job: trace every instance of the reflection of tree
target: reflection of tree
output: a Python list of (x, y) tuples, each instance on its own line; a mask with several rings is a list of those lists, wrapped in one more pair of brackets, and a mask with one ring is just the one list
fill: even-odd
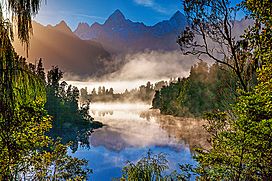
[(149, 111), (143, 112), (141, 113), (141, 117), (150, 120), (153, 116), (163, 130), (166, 130), (169, 135), (169, 137), (179, 139), (177, 140), (183, 141), (192, 149), (198, 147), (206, 148), (209, 147), (208, 141), (208, 133), (204, 130), (203, 125), (205, 125), (207, 121), (188, 118), (183, 118), (171, 116), (162, 115), (158, 112), (160, 111), (152, 110), (153, 111)]
[(49, 133), (51, 137), (55, 138), (59, 137), (62, 138), (62, 143), (74, 142), (71, 148), (74, 151), (76, 151), (79, 143), (83, 146), (89, 147), (88, 137), (93, 129), (103, 126), (93, 121), (92, 117), (88, 114), (89, 108), (89, 103), (83, 104), (80, 109), (78, 106), (79, 91), (76, 87), (69, 85), (65, 82), (59, 83), (63, 76), (63, 74), (58, 67), (54, 67), (48, 72), (47, 77), (46, 91), (47, 93), (47, 101), (45, 107), (49, 114), (53, 116), (53, 122), (52, 128)]
[[(208, 143), (207, 141), (208, 137), (202, 126), (206, 122), (202, 120), (190, 119), (185, 119), (162, 115), (156, 110), (151, 110), (140, 113), (135, 113), (140, 117), (135, 117), (136, 120), (132, 119), (127, 116), (127, 120), (125, 119), (119, 120), (116, 116), (112, 118), (107, 116), (103, 117), (103, 114), (108, 114), (107, 111), (102, 112), (100, 117), (107, 126), (95, 131), (90, 137), (91, 145), (95, 147), (102, 146), (112, 151), (118, 152), (124, 149), (134, 147), (146, 147), (153, 146), (165, 148), (166, 147), (170, 149), (178, 152), (187, 147), (191, 149), (195, 147), (208, 147)], [(126, 112), (123, 113), (126, 115)]]
[(63, 144), (64, 143), (73, 142), (73, 143), (70, 148), (71, 148), (73, 152), (77, 151), (79, 145), (82, 146), (89, 148), (89, 143), (88, 139), (90, 135), (94, 128), (94, 124), (92, 123), (82, 121), (72, 120), (66, 120), (65, 122), (61, 121), (58, 121), (53, 127), (50, 131), (50, 136), (54, 138), (60, 137)]
[(104, 117), (108, 115), (113, 115), (113, 111), (97, 111), (97, 112), (99, 116), (100, 117)]

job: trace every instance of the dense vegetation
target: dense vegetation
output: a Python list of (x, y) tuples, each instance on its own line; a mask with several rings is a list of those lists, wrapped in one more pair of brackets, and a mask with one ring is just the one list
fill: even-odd
[(201, 179), (206, 180), (222, 179), (227, 180), (271, 180), (272, 178), (272, 126), (272, 116), (271, 112), (272, 108), (272, 76), (271, 72), (272, 62), (272, 56), (271, 52), (272, 42), (272, 22), (271, 17), (272, 3), (268, 0), (261, 1), (251, 0), (247, 0), (241, 6), (251, 13), (249, 14), (255, 21), (254, 26), (247, 31), (244, 37), (244, 41), (248, 42), (246, 49), (251, 51), (247, 53), (245, 58), (251, 60), (250, 63), (257, 63), (258, 67), (256, 72), (257, 80), (257, 85), (245, 91), (241, 91), (237, 101), (231, 109), (232, 115), (224, 113), (220, 113), (208, 116), (210, 124), (206, 129), (212, 134), (211, 142), (212, 148), (209, 150), (199, 150), (199, 155), (196, 157), (200, 164), (196, 171), (200, 173)]
[(74, 151), (76, 151), (78, 147), (78, 143), (81, 143), (81, 146), (89, 146), (88, 137), (94, 128), (98, 128), (102, 126), (102, 124), (94, 121), (92, 117), (88, 114), (89, 108), (88, 101), (79, 108), (78, 98), (79, 100), (79, 91), (77, 87), (68, 84), (64, 81), (60, 82), (63, 77), (63, 72), (57, 67), (53, 67), (47, 74), (47, 79), (46, 79), (42, 61), (42, 59), (40, 59), (37, 66), (30, 64), (30, 67), (34, 74), (36, 74), (44, 84), (46, 92), (46, 100), (45, 109), (52, 118), (52, 127), (50, 130), (48, 135), (56, 140), (60, 136), (62, 144), (66, 144), (73, 141), (73, 144), (70, 148)]
[(190, 75), (188, 78), (178, 79), (178, 81), (172, 82), (168, 85), (157, 91), (152, 102), (152, 107), (156, 109), (160, 109), (162, 114), (168, 114), (177, 116), (198, 117), (202, 116), (206, 112), (219, 111), (229, 110), (230, 104), (234, 102), (235, 98), (235, 80), (231, 74), (226, 68), (225, 66), (222, 66), (216, 63), (209, 67), (207, 63), (203, 61), (201, 61), (195, 65), (191, 67)]
[(169, 167), (168, 162), (166, 158), (166, 155), (162, 153), (158, 154), (154, 154), (149, 150), (146, 156), (145, 156), (135, 163), (129, 162), (127, 164), (123, 169), (123, 174), (121, 179), (119, 180), (126, 180), (130, 181), (134, 180), (153, 181), (159, 181), (157, 180), (166, 181), (173, 181), (184, 180), (189, 179), (192, 175), (192, 173), (187, 170), (192, 168), (188, 165), (189, 166), (181, 166), (181, 169), (185, 171), (181, 173), (176, 173), (178, 172), (174, 171), (171, 173), (166, 173), (169, 172)]
[(11, 46), (3, 53), (2, 63), (1, 98), (0, 137), (1, 135), (0, 144), (1, 148), (0, 157), (0, 180), (25, 180), (59, 179), (85, 179), (90, 170), (85, 169), (87, 162), (67, 155), (67, 145), (62, 145), (57, 139), (55, 141), (46, 135), (52, 126), (52, 121), (44, 107), (46, 100), (46, 89), (43, 81), (40, 77), (39, 71), (32, 64), (28, 65), (25, 59), (17, 56)]
[[(178, 42), (186, 54), (205, 55), (217, 62), (210, 67), (202, 61), (192, 67), (190, 76), (185, 79), (180, 79), (176, 82), (172, 82), (156, 92), (152, 107), (161, 109), (162, 113), (183, 116), (200, 116), (205, 112), (213, 111), (205, 115), (209, 123), (205, 128), (211, 134), (210, 149), (198, 149), (195, 157), (199, 164), (194, 168), (190, 166), (181, 166), (182, 171), (187, 171), (187, 174), (175, 172), (168, 176), (162, 173), (168, 169), (167, 162), (164, 155), (148, 155), (136, 163), (130, 163), (124, 168), (123, 180), (190, 180), (190, 173), (195, 173), (200, 180), (272, 180), (272, 33), (272, 0), (246, 0), (239, 6), (232, 8), (229, 0), (185, 0), (184, 4), (185, 10), (192, 26), (186, 29)], [(20, 1), (7, 0), (1, 1), (0, 26), (1, 37), (0, 54), (0, 180), (85, 180), (90, 170), (85, 169), (87, 162), (67, 155), (67, 145), (63, 145), (60, 140), (54, 140), (47, 135), (56, 136), (62, 136), (67, 139), (65, 143), (72, 140), (76, 141), (72, 148), (77, 149), (77, 141), (85, 142), (84, 138), (79, 138), (77, 133), (87, 131), (91, 126), (91, 118), (87, 113), (89, 106), (85, 105), (79, 110), (77, 101), (79, 94), (78, 88), (68, 86), (65, 82), (59, 83), (62, 77), (62, 72), (56, 67), (49, 71), (46, 82), (41, 60), (37, 66), (27, 64), (26, 60), (17, 56), (12, 46), (13, 32), (13, 25), (17, 25), (19, 39), (28, 46), (31, 24), (31, 16), (38, 12), (40, 0), (24, 0)], [(239, 8), (244, 9), (255, 22), (253, 26), (247, 30), (241, 40), (236, 40), (232, 37), (231, 29), (234, 15)], [(151, 91), (151, 85), (147, 84), (144, 88), (147, 94), (141, 94), (143, 101)], [(12, 21), (4, 19), (3, 12), (9, 12), (13, 16)], [(204, 45), (194, 41), (195, 36), (202, 36)], [(73, 134), (72, 138), (58, 134), (68, 132)], [(214, 42), (216, 47), (210, 47), (207, 40)], [(108, 94), (113, 94), (113, 90), (109, 90)], [(52, 125), (53, 119), (53, 129), (48, 133)], [(214, 54), (224, 55), (218, 57)]]
[[(205, 114), (209, 124), (205, 126), (206, 130), (210, 133), (211, 137), (210, 142), (211, 148), (206, 150), (202, 148), (197, 150), (196, 160), (200, 163), (195, 169), (191, 166), (183, 167), (187, 173), (193, 173), (197, 174), (199, 180), (272, 180), (272, 111), (272, 76), (271, 72), (272, 64), (272, 55), (271, 51), (272, 43), (272, 22), (271, 18), (272, 10), (272, 2), (269, 0), (246, 0), (236, 7), (230, 7), (231, 3), (227, 0), (216, 0), (212, 1), (202, 0), (183, 1), (187, 16), (192, 23), (191, 27), (186, 29), (184, 33), (180, 38), (178, 42), (186, 53), (202, 55), (204, 54), (213, 59), (221, 66), (225, 66), (235, 75), (230, 79), (235, 81), (237, 86), (233, 105), (231, 105), (224, 112), (219, 106), (219, 111)], [(238, 8), (243, 8), (250, 18), (252, 18), (255, 22), (238, 41), (231, 37), (232, 18)], [(169, 102), (177, 100), (179, 93), (184, 91), (177, 89), (184, 87), (185, 82), (190, 85), (193, 81), (190, 74), (189, 80), (182, 80), (164, 89), (168, 89), (167, 93), (171, 92)], [(193, 104), (201, 103), (201, 98), (208, 100), (210, 87), (206, 90), (207, 82), (203, 88), (199, 81), (197, 86), (193, 86), (196, 92), (201, 92), (203, 96), (190, 97), (191, 101), (198, 100)], [(160, 106), (161, 101), (156, 101), (164, 98), (163, 89), (155, 94), (158, 95), (152, 104)], [(222, 60), (212, 54), (217, 47), (231, 52), (225, 54), (222, 49), (215, 52), (224, 54)], [(133, 172), (128, 172), (133, 178), (127, 177), (127, 180), (140, 180), (144, 177), (135, 176)], [(200, 34), (203, 39), (203, 44), (194, 41), (195, 36), (199, 36)], [(211, 40), (219, 46), (210, 49), (211, 44), (207, 44), (207, 39)], [(192, 94), (187, 90), (187, 94), (183, 94), (182, 100), (186, 102), (186, 96), (191, 95), (202, 95), (200, 94)], [(189, 180), (190, 178), (184, 178), (181, 180)], [(224, 85), (221, 80), (220, 85)], [(141, 173), (139, 168), (137, 173)], [(227, 93), (223, 98), (229, 95)]]
[[(18, 37), (28, 48), (29, 38), (30, 37), (32, 16), (38, 12), (41, 0), (25, 0), (21, 1), (5, 0), (0, 2), (0, 31), (1, 35), (0, 44), (0, 135), (0, 180), (85, 180), (90, 170), (86, 168), (87, 162), (67, 155), (67, 146), (60, 143), (60, 141), (51, 139), (46, 134), (52, 126), (51, 118), (44, 108), (46, 101), (46, 89), (40, 64), (36, 70), (35, 66), (27, 64), (25, 59), (17, 56), (12, 46), (13, 34), (14, 27), (16, 27)], [(8, 14), (12, 16), (10, 19), (5, 19), (4, 14)]]

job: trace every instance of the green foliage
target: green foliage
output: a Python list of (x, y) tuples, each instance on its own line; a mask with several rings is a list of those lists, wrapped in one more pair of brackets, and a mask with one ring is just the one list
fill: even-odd
[[(199, 162), (199, 166), (196, 171), (200, 174), (201, 180), (272, 180), (272, 118), (272, 72), (271, 33), (271, 28), (272, 22), (270, 14), (272, 5), (271, 1), (261, 1), (249, 0), (244, 2), (244, 5), (255, 20), (255, 26), (249, 30), (245, 36), (250, 43), (249, 45), (252, 49), (253, 54), (249, 57), (257, 60), (261, 65), (257, 72), (258, 84), (252, 91), (246, 93), (242, 91), (236, 103), (232, 108), (232, 114), (228, 114), (220, 113), (215, 115), (209, 114), (210, 125), (206, 128), (211, 134), (211, 150), (206, 150), (200, 149), (197, 158)], [(263, 22), (263, 26), (259, 25)]]
[[(180, 106), (178, 101), (178, 97), (180, 93), (183, 83), (184, 85), (185, 80), (176, 83), (172, 82), (168, 85), (170, 86), (163, 87), (160, 91), (160, 95), (159, 100), (156, 101), (158, 102), (160, 102), (160, 109), (162, 114), (170, 114), (174, 115), (179, 114)], [(154, 100), (155, 103), (156, 100)]]
[(181, 168), (183, 172), (182, 173), (178, 173), (177, 171), (172, 172), (171, 174), (167, 175), (166, 171), (169, 171), (168, 160), (166, 159), (166, 155), (161, 153), (159, 154), (154, 154), (150, 151), (148, 151), (147, 156), (141, 158), (137, 163), (133, 163), (129, 161), (127, 165), (123, 168), (123, 175), (121, 179), (119, 180), (136, 181), (185, 181), (190, 179), (191, 177), (191, 173), (192, 169), (190, 165), (181, 166)]
[(66, 82), (59, 83), (62, 78), (63, 74), (58, 67), (52, 67), (52, 69), (48, 72), (47, 77), (47, 83), (46, 87), (47, 95), (47, 101), (44, 107), (53, 118), (53, 124), (52, 128), (49, 133), (50, 136), (56, 139), (56, 138), (61, 137), (62, 139), (62, 143), (66, 144), (72, 141), (74, 143), (69, 147), (74, 151), (76, 151), (78, 147), (78, 143), (80, 142), (82, 146), (89, 147), (89, 143), (88, 138), (92, 130), (96, 128), (102, 127), (102, 125), (96, 122), (94, 122), (92, 117), (88, 114), (89, 107), (89, 103), (88, 101), (79, 109), (78, 101), (79, 97), (79, 92), (78, 88), (67, 84)]
[[(44, 105), (46, 101), (46, 96), (43, 71), (41, 63), (39, 62), (37, 71), (34, 65), (28, 65), (25, 59), (17, 56), (12, 46), (11, 41), (13, 37), (12, 27), (17, 25), (19, 39), (28, 46), (31, 24), (31, 15), (36, 14), (39, 8), (40, 0), (25, 0), (19, 1), (5, 0), (0, 3), (0, 62), (0, 156), (0, 180), (86, 180), (89, 171), (84, 168), (86, 161), (73, 158), (67, 155), (67, 146), (61, 144), (53, 141), (45, 134), (51, 127), (51, 118), (44, 109)], [(12, 17), (12, 21), (4, 20), (3, 12), (10, 13)], [(52, 174), (51, 170), (54, 170), (54, 174)]]
[(256, 87), (254, 92), (240, 96), (238, 101), (233, 110), (234, 118), (224, 115), (209, 117), (209, 120), (217, 120), (206, 129), (211, 133), (212, 137), (211, 141), (212, 149), (206, 152), (202, 150), (198, 153), (197, 160), (201, 164), (198, 171), (204, 179), (213, 179), (240, 180), (271, 180), (272, 176), (272, 169), (271, 165), (272, 155), (272, 143), (271, 139), (272, 135), (272, 114), (271, 110), (272, 106), (271, 85), (269, 89), (261, 84)]
[(92, 172), (91, 170), (87, 168), (87, 163), (89, 163), (85, 160), (82, 160), (68, 156), (67, 151), (67, 145), (65, 145), (61, 144), (60, 140), (53, 142), (51, 142), (50, 146), (50, 150), (41, 152), (37, 158), (33, 161), (32, 162), (32, 167), (27, 174), (27, 179), (34, 180), (86, 180), (88, 174)]
[(143, 180), (147, 181), (160, 180), (162, 177), (163, 179), (162, 172), (164, 171), (167, 169), (168, 169), (167, 161), (165, 157), (165, 155), (161, 154), (155, 155), (151, 155), (151, 154), (150, 150), (147, 155), (147, 157), (144, 157), (139, 161), (135, 164), (131, 162), (129, 162), (127, 166), (123, 168), (123, 173), (124, 171), (123, 177), (127, 179), (126, 180), (130, 181), (133, 180)]
[[(13, 40), (13, 28), (15, 27), (17, 28), (17, 32), (18, 37), (27, 47), (28, 49), (29, 43), (30, 35), (32, 32), (32, 16), (36, 15), (38, 13), (40, 6), (40, 4), (42, 0), (22, 0), (18, 1), (14, 0), (2, 0), (0, 4), (0, 10), (1, 26), (6, 26), (8, 31), (6, 31), (7, 34), (9, 39)], [(6, 17), (6, 19), (5, 20), (3, 15), (4, 13), (9, 15), (12, 17)]]
[(202, 116), (205, 112), (221, 110), (226, 110), (229, 108), (229, 104), (235, 100), (235, 93), (233, 89), (235, 90), (235, 80), (231, 74), (226, 70), (224, 66), (220, 66), (217, 64), (213, 64), (209, 69), (208, 64), (202, 61), (192, 67), (189, 78), (180, 79), (176, 82), (172, 82), (167, 86), (163, 87), (160, 91), (157, 91), (153, 100), (153, 108), (159, 108), (162, 114), (169, 114), (177, 116), (194, 116), (198, 117)]
[[(86, 161), (72, 158), (66, 154), (67, 146), (62, 145), (57, 142), (55, 143), (47, 136), (45, 134), (51, 127), (51, 119), (47, 114), (43, 107), (46, 99), (45, 94), (45, 89), (43, 81), (32, 71), (26, 63), (25, 59), (19, 58), (13, 53), (13, 49), (4, 51), (2, 55), (6, 55), (1, 60), (2, 65), (8, 64), (9, 66), (1, 70), (1, 82), (0, 87), (1, 95), (0, 99), (1, 104), (0, 109), (0, 145), (1, 149), (0, 154), (0, 180), (15, 180), (28, 179), (32, 178), (32, 180), (49, 178), (49, 174), (38, 175), (42, 173), (39, 169), (43, 168), (46, 173), (59, 162), (62, 164), (58, 170), (58, 175), (51, 178), (57, 178), (67, 178), (72, 179), (76, 177), (80, 178), (84, 180), (89, 172), (82, 167), (86, 165)], [(52, 143), (56, 146), (52, 151), (46, 151)], [(48, 165), (41, 165), (41, 159), (45, 161)], [(68, 168), (70, 174), (65, 174)], [(55, 155), (51, 157), (46, 157), (49, 155)], [(72, 168), (69, 164), (75, 165)]]

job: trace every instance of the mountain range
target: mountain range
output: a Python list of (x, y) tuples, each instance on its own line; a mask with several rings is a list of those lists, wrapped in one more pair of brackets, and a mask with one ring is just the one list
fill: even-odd
[[(152, 26), (148, 26), (143, 23), (133, 22), (125, 17), (120, 10), (116, 10), (105, 22), (104, 24), (94, 23), (90, 26), (86, 23), (80, 23), (74, 32), (69, 28), (65, 21), (62, 21), (58, 24), (54, 26), (50, 25), (44, 26), (36, 22), (33, 22), (33, 35), (30, 41), (30, 48), (28, 54), (28, 60), (34, 64), (41, 57), (44, 61), (45, 69), (50, 69), (52, 65), (57, 65), (64, 71), (80, 77), (99, 76), (114, 71), (114, 69), (118, 68), (117, 63), (113, 61), (112, 55), (117, 55), (137, 52), (142, 51), (147, 49), (152, 50), (174, 50), (178, 49), (176, 42), (177, 37), (186, 25), (186, 20), (184, 15), (178, 11), (168, 20), (160, 22)], [(14, 44), (15, 49), (18, 54), (23, 56), (27, 56), (26, 51), (17, 38), (15, 39)]]
[[(138, 22), (134, 22), (126, 18), (120, 10), (116, 10), (102, 25), (96, 22), (91, 25), (84, 23), (80, 23), (74, 32), (68, 27), (64, 20), (55, 26), (50, 25), (45, 26), (33, 21), (33, 35), (30, 41), (30, 49), (28, 55), (28, 60), (34, 64), (40, 58), (44, 58), (44, 64), (46, 69), (50, 69), (54, 65), (58, 65), (64, 72), (83, 78), (94, 76), (98, 77), (115, 71), (119, 69), (127, 63), (125, 58), (127, 54), (131, 55), (140, 53), (146, 50), (153, 50), (162, 52), (171, 51), (177, 51), (179, 47), (176, 42), (177, 38), (187, 25), (186, 17), (178, 10), (170, 19), (158, 23), (152, 26), (148, 26), (143, 23)], [(253, 23), (249, 20), (235, 21), (234, 28), (235, 35), (241, 35), (243, 31), (248, 25)], [(19, 41), (15, 39), (14, 46), (16, 51), (19, 55), (26, 56), (26, 51)]]
[(108, 51), (112, 53), (118, 53), (137, 52), (145, 50), (163, 50), (167, 51), (172, 50), (177, 50), (178, 46), (176, 42), (177, 37), (185, 28), (187, 23), (186, 18), (179, 10), (168, 20), (163, 21), (158, 23), (153, 26), (148, 26), (143, 23), (135, 22), (125, 18), (123, 14), (120, 10), (116, 10), (105, 22), (104, 24), (95, 23), (90, 26), (86, 23), (80, 23), (74, 33), (83, 40), (92, 40), (101, 43), (104, 48)]
[[(107, 73), (107, 69), (108, 65), (112, 61), (111, 56), (99, 43), (93, 41), (87, 40), (82, 40), (75, 35), (74, 34), (64, 21), (63, 21), (55, 26), (47, 25), (49, 26), (44, 26), (36, 22), (32, 22), (33, 28), (33, 35), (30, 41), (30, 48), (28, 54), (28, 58), (29, 62), (35, 63), (38, 59), (42, 58), (45, 66), (47, 70), (51, 68), (51, 66), (57, 65), (62, 71), (76, 75), (80, 77), (97, 76)], [(27, 57), (26, 51), (19, 41), (15, 38), (14, 45), (15, 49), (18, 54)]]

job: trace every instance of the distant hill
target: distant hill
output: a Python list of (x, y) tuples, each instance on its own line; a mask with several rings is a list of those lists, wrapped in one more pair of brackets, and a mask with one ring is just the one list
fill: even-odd
[[(111, 56), (98, 42), (82, 40), (75, 35), (74, 34), (64, 21), (63, 21), (55, 26), (47, 25), (49, 26), (44, 26), (33, 21), (33, 30), (34, 32), (30, 42), (30, 48), (28, 60), (33, 63), (39, 59), (39, 58), (43, 58), (45, 67), (47, 69), (54, 65), (58, 65), (63, 71), (71, 73), (78, 76), (83, 77), (99, 75), (106, 73), (108, 69), (108, 65), (111, 63)], [(14, 45), (17, 52), (20, 55), (26, 56), (26, 52), (17, 39), (15, 40)]]
[(116, 10), (105, 22), (104, 24), (95, 23), (90, 26), (85, 23), (80, 23), (74, 33), (79, 37), (84, 40), (93, 40), (101, 43), (105, 49), (113, 53), (118, 53), (137, 52), (142, 51), (146, 49), (153, 50), (163, 50), (168, 51), (173, 50), (177, 50), (178, 46), (176, 42), (178, 35), (183, 31), (186, 26), (186, 17), (178, 10), (169, 20), (163, 21), (158, 23), (153, 26), (146, 26), (145, 24), (137, 22), (133, 22), (125, 17), (120, 10)]

